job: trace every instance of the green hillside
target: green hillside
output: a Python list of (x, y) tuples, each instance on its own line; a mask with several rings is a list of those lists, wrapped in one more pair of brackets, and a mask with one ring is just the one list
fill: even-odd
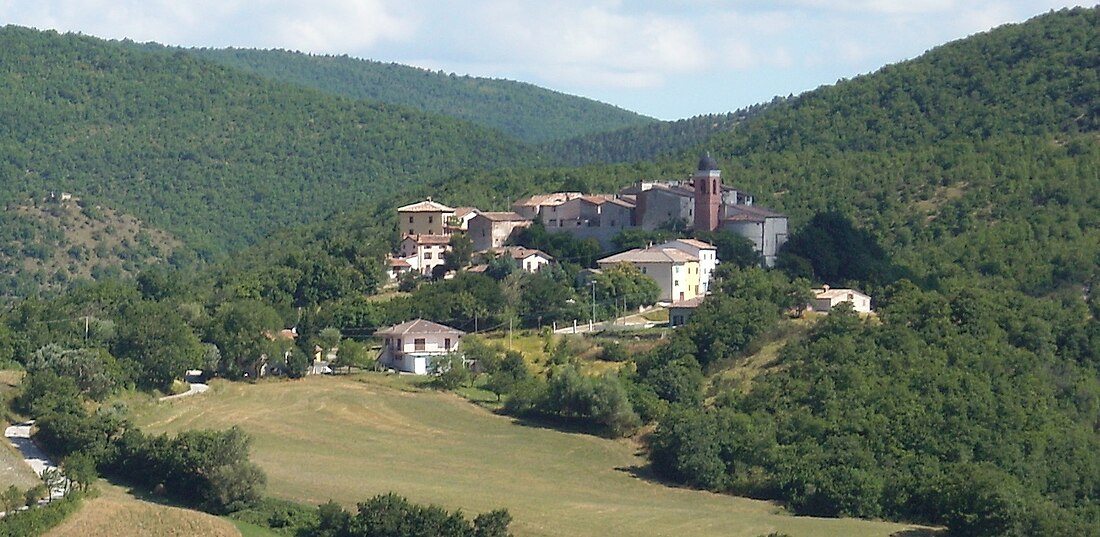
[[(649, 461), (666, 479), (702, 488), (783, 500), (801, 513), (917, 520), (949, 526), (949, 536), (1095, 535), (1098, 530), (1100, 383), (1100, 305), (1095, 288), (1100, 258), (1100, 8), (1059, 11), (939, 47), (920, 57), (777, 104), (701, 147), (656, 163), (488, 174), (465, 172), (443, 185), (455, 198), (501, 201), (502, 193), (585, 187), (606, 190), (636, 179), (683, 176), (705, 148), (718, 158), (726, 181), (755, 193), (760, 203), (790, 213), (798, 250), (782, 259), (789, 274), (858, 287), (873, 294), (880, 317), (871, 323), (838, 313), (806, 332), (783, 337), (782, 310), (768, 297), (781, 287), (759, 276), (727, 272), (728, 283), (658, 352), (636, 358), (635, 407), (658, 421)], [(775, 365), (755, 378), (746, 393), (716, 383), (703, 403), (696, 378), (748, 365), (754, 348), (770, 336), (781, 342)]]
[(36, 31), (10, 26), (0, 30), (0, 110), (6, 119), (0, 126), (0, 176), (5, 187), (0, 203), (42, 196), (51, 191), (68, 191), (86, 200), (121, 210), (174, 234), (207, 257), (247, 244), (275, 229), (322, 218), (333, 211), (352, 208), (405, 187), (445, 176), (460, 168), (496, 168), (534, 159), (529, 149), (494, 132), (459, 121), (395, 106), (342, 98), (288, 84), (268, 81), (183, 53), (155, 54), (92, 38)]
[(167, 263), (170, 259), (178, 265), (185, 263), (186, 254), (172, 255), (183, 246), (177, 239), (126, 214), (119, 214), (111, 209), (79, 200), (60, 201), (56, 197), (29, 202), (9, 209), (0, 219), (0, 241), (4, 246), (0, 250), (0, 303), (45, 292), (57, 292), (80, 280), (99, 279), (106, 277), (132, 277), (153, 265)]
[(783, 100), (778, 97), (769, 104), (759, 104), (731, 113), (702, 115), (675, 121), (665, 121), (587, 135), (541, 145), (542, 149), (556, 161), (568, 165), (577, 166), (607, 163), (625, 163), (664, 158), (707, 143), (709, 139), (719, 133), (728, 132)]
[(448, 74), (397, 64), (356, 59), (345, 56), (318, 56), (279, 50), (223, 49), (190, 49), (185, 52), (274, 80), (317, 89), (331, 94), (404, 106), (460, 119), (492, 129), (529, 143), (538, 143), (615, 130), (623, 127), (650, 124), (654, 120), (614, 106), (514, 81)]
[(839, 211), (853, 216), (887, 244), (889, 250), (913, 270), (937, 280), (962, 273), (981, 274), (1009, 286), (1038, 294), (1093, 278), (1100, 247), (1100, 194), (1095, 185), (1100, 173), (1100, 35), (1097, 9), (1079, 9), (1055, 13), (941, 46), (916, 59), (884, 68), (878, 72), (820, 89), (773, 108), (733, 132), (718, 135), (707, 145), (723, 165), (725, 178), (756, 193), (760, 202), (789, 212), (798, 226), (820, 211)]

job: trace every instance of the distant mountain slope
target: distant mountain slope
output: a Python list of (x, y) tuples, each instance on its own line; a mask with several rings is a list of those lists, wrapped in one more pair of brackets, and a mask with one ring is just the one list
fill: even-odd
[(449, 74), (397, 64), (356, 59), (345, 56), (318, 56), (279, 50), (225, 49), (187, 49), (186, 52), (274, 80), (314, 88), (332, 94), (405, 106), (460, 119), (499, 131), (529, 143), (538, 143), (654, 123), (653, 119), (610, 105), (514, 81)]
[(272, 230), (318, 219), (326, 214), (470, 167), (487, 169), (537, 161), (532, 150), (497, 133), (462, 122), (401, 107), (342, 98), (288, 84), (270, 82), (185, 53), (155, 54), (92, 38), (11, 27), (0, 29), (0, 144), (0, 176), (5, 187), (0, 202), (42, 196), (50, 191), (66, 190), (91, 202), (98, 200), (170, 232), (209, 255), (246, 244)]
[(719, 133), (727, 132), (783, 100), (778, 97), (770, 103), (755, 105), (739, 111), (723, 114), (710, 114), (674, 121), (666, 121), (582, 136), (565, 140), (546, 143), (540, 146), (549, 157), (565, 165), (579, 166), (604, 163), (608, 164), (653, 160), (682, 152), (686, 149), (700, 146)]

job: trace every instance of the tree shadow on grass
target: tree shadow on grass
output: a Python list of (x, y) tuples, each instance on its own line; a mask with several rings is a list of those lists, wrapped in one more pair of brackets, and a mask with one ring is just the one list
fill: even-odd
[[(622, 466), (614, 468), (616, 471), (624, 473), (636, 479), (652, 484), (664, 487), (687, 490), (694, 490), (702, 492), (710, 492), (722, 494), (720, 492), (693, 487), (685, 484), (669, 480), (661, 477), (648, 465), (638, 465)], [(772, 498), (762, 497), (756, 497), (742, 493), (736, 494), (728, 494), (728, 496), (754, 499), (768, 501), (776, 501)]]
[(152, 490), (125, 480), (114, 477), (109, 478), (105, 477), (101, 477), (102, 480), (114, 486), (124, 489), (125, 493), (138, 500), (167, 507), (173, 507), (191, 510), (197, 510), (195, 507), (178, 500), (170, 497), (162, 491), (156, 489)]
[[(699, 489), (686, 485), (664, 479), (657, 475), (649, 465), (616, 466), (615, 470), (629, 475), (634, 478), (650, 483), (666, 487), (707, 492), (705, 489)], [(890, 537), (946, 537), (948, 531), (943, 528), (918, 527), (905, 529), (891, 534)], [(784, 510), (788, 509), (784, 502), (762, 494), (754, 494), (741, 492), (734, 494), (728, 494), (729, 496), (771, 502)], [(788, 510), (787, 512), (792, 516), (802, 516)], [(708, 491), (720, 494), (725, 494), (713, 491)]]
[(614, 439), (605, 428), (577, 419), (542, 416), (516, 416), (499, 410), (495, 413), (511, 418), (512, 423), (525, 427), (550, 430), (566, 433), (577, 434), (582, 434), (609, 439)]
[(632, 465), (616, 467), (615, 470), (629, 475), (634, 478), (658, 484), (675, 487), (684, 487), (681, 485), (670, 481), (664, 480), (656, 475), (649, 465)]
[(927, 528), (912, 528), (893, 533), (890, 537), (942, 537), (947, 535), (947, 529)]

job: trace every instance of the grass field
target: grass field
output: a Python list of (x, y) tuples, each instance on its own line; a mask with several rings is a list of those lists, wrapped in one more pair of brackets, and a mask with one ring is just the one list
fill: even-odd
[(846, 519), (820, 519), (788, 516), (771, 503), (667, 486), (646, 478), (636, 444), (520, 424), (449, 394), (411, 391), (407, 385), (392, 387), (383, 375), (359, 377), (313, 377), (299, 381), (250, 384), (216, 382), (208, 394), (166, 404), (151, 404), (136, 409), (138, 423), (149, 432), (241, 426), (254, 436), (253, 458), (269, 475), (269, 493), (282, 498), (315, 504), (333, 499), (349, 507), (376, 494), (392, 491), (416, 501), (475, 513), (505, 506), (515, 519), (511, 527), (517, 536), (586, 536), (628, 535), (757, 536), (780, 530), (793, 536), (888, 536), (907, 528), (897, 524)]
[(201, 512), (162, 505), (138, 499), (126, 492), (123, 488), (101, 481), (96, 485), (100, 493), (98, 497), (86, 500), (79, 510), (60, 525), (47, 533), (45, 537), (111, 537), (124, 536), (167, 537), (241, 537), (242, 533), (229, 521)]

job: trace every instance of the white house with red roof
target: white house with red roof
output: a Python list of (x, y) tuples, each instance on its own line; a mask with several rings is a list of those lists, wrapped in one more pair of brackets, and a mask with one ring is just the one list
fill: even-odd
[(489, 249), (486, 253), (496, 256), (505, 255), (510, 257), (516, 261), (520, 269), (526, 272), (533, 273), (538, 272), (548, 265), (553, 261), (553, 257), (540, 250), (528, 248), (521, 246), (507, 246)]
[(406, 235), (401, 242), (399, 250), (399, 258), (409, 265), (410, 269), (429, 276), (435, 267), (445, 263), (444, 254), (450, 250), (450, 237), (442, 235)]
[(851, 303), (854, 311), (858, 313), (872, 313), (871, 301), (871, 297), (855, 289), (839, 288), (832, 288), (825, 284), (822, 288), (814, 289), (813, 292), (814, 297), (809, 305), (813, 311), (827, 313), (837, 306), (845, 302)]
[(433, 371), (433, 364), (447, 359), (449, 355), (459, 352), (462, 337), (465, 333), (452, 327), (421, 319), (417, 319), (378, 330), (374, 335), (382, 339), (382, 347), (378, 360), (383, 366), (399, 371), (423, 375)]

